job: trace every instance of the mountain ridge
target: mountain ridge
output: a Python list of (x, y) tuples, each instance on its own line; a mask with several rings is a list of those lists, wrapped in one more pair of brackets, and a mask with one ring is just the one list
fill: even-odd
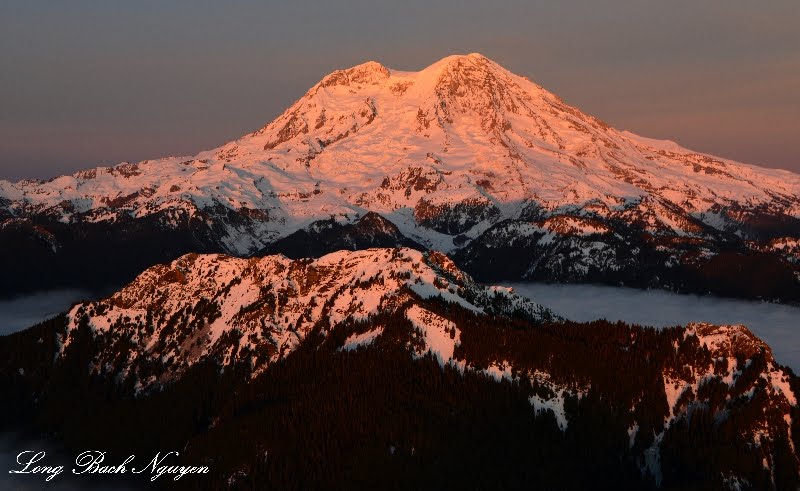
[[(545, 484), (549, 487), (584, 489), (588, 484), (645, 488), (783, 489), (800, 483), (800, 462), (795, 444), (800, 434), (799, 378), (776, 362), (769, 347), (745, 327), (696, 324), (659, 330), (603, 321), (581, 324), (563, 320), (507, 288), (478, 285), (443, 254), (405, 249), (339, 251), (316, 259), (291, 260), (280, 255), (246, 259), (214, 254), (192, 254), (145, 270), (130, 284), (104, 299), (77, 304), (66, 314), (0, 340), (0, 388), (11, 403), (0, 408), (5, 424), (32, 421), (38, 431), (59, 437), (72, 446), (105, 444), (111, 450), (128, 452), (155, 445), (177, 449), (214, 469), (211, 480), (184, 485), (210, 489), (233, 486), (256, 489), (266, 481), (280, 488), (300, 482), (333, 482), (329, 487), (349, 487), (355, 479), (376, 479), (374, 486), (427, 487), (440, 481), (427, 466), (481, 456), (489, 471), (476, 461), (440, 484), (465, 484), (488, 471), (489, 482)], [(314, 455), (324, 448), (339, 448), (328, 457), (333, 469), (318, 469)], [(484, 455), (487, 445), (508, 451), (490, 453), (515, 464), (506, 466)], [(386, 470), (373, 477), (373, 465)]]
[[(375, 315), (407, 312), (406, 304), (416, 297), (423, 299), (435, 297), (485, 315), (517, 315), (535, 322), (553, 321), (559, 318), (547, 309), (512, 293), (510, 288), (481, 286), (463, 273), (444, 254), (406, 249), (368, 249), (354, 252), (340, 251), (317, 258), (291, 260), (282, 255), (245, 259), (221, 255), (187, 254), (167, 265), (152, 266), (143, 272), (130, 284), (102, 301), (77, 304), (67, 314), (67, 329), (59, 343), (59, 357), (68, 351), (74, 331), (87, 327), (98, 335), (110, 335), (107, 358), (95, 366), (102, 371), (104, 366), (113, 367), (116, 376), (133, 377), (129, 382), (145, 389), (159, 382), (139, 375), (135, 368), (114, 362), (122, 357), (146, 367), (145, 373), (152, 373), (151, 363), (168, 360), (161, 373), (168, 377), (178, 376), (203, 356), (228, 350), (223, 366), (248, 353), (253, 354), (249, 363), (256, 375), (298, 347), (319, 324), (331, 329), (346, 322), (365, 321)], [(232, 339), (236, 339), (236, 349), (230, 349)]]

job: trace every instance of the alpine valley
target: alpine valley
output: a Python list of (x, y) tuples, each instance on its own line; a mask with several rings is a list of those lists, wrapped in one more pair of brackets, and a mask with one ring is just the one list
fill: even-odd
[(571, 106), (524, 77), (517, 76), (479, 54), (445, 58), (418, 72), (396, 71), (373, 61), (326, 76), (273, 122), (237, 140), (198, 155), (100, 167), (45, 181), (0, 182), (0, 295), (62, 287), (102, 288), (126, 283), (150, 264), (169, 262), (188, 252), (221, 253), (248, 258), (278, 251), (294, 258), (320, 255), (337, 250), (400, 246), (444, 252), (475, 279), (606, 283), (792, 302), (800, 302), (800, 176), (786, 171), (765, 169), (690, 151), (671, 142), (648, 139), (613, 128)]

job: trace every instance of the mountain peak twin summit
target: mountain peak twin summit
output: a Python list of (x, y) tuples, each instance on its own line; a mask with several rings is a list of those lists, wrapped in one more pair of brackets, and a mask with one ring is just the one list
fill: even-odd
[(401, 246), (444, 252), (479, 280), (515, 279), (620, 284), (794, 302), (800, 301), (800, 175), (738, 163), (615, 129), (571, 106), (526, 78), (513, 74), (481, 54), (447, 57), (418, 72), (396, 71), (373, 61), (329, 74), (271, 123), (224, 146), (189, 157), (176, 157), (90, 169), (48, 180), (0, 181), (0, 246), (13, 253), (0, 258), (6, 274), (0, 282), (0, 294), (46, 287), (71, 286), (95, 287), (126, 282), (150, 264), (170, 261), (187, 252), (220, 252), (243, 257), (279, 251), (293, 257), (318, 256), (338, 249)]
[(775, 360), (771, 348), (743, 326), (700, 324), (660, 329), (604, 321), (574, 323), (507, 288), (485, 284), (500, 279), (610, 283), (800, 303), (800, 175), (728, 161), (615, 129), (479, 54), (448, 57), (418, 72), (395, 71), (373, 61), (327, 75), (274, 121), (240, 139), (195, 155), (90, 169), (44, 181), (0, 182), (0, 296), (54, 287), (115, 288), (106, 298), (77, 303), (60, 315), (0, 339), (0, 418), (17, 431), (50, 436), (69, 449), (102, 448), (115, 455), (148, 454), (153, 448), (180, 449), (180, 458), (212, 469), (205, 480), (160, 481), (178, 489), (796, 489), (800, 480), (800, 378)]

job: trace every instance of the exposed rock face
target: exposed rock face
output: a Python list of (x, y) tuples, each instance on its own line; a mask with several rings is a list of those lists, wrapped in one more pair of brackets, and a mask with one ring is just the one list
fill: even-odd
[[(0, 182), (0, 243), (23, 242), (30, 251), (14, 257), (14, 263), (35, 269), (37, 263), (88, 263), (92, 256), (80, 254), (76, 234), (90, 251), (103, 242), (97, 236), (108, 233), (132, 242), (180, 240), (181, 246), (165, 249), (159, 260), (169, 261), (190, 250), (250, 256), (297, 232), (313, 233), (310, 224), (330, 220), (351, 223), (373, 211), (394, 224), (403, 238), (392, 244), (353, 240), (358, 246), (415, 244), (450, 254), (479, 278), (502, 258), (502, 244), (517, 243), (516, 260), (498, 266), (511, 278), (615, 282), (800, 301), (800, 265), (795, 244), (800, 238), (800, 176), (786, 171), (764, 169), (694, 152), (667, 141), (653, 140), (615, 129), (569, 105), (550, 92), (478, 54), (446, 58), (418, 72), (400, 72), (372, 62), (329, 74), (270, 124), (235, 141), (191, 157), (170, 158), (92, 169), (46, 181)], [(727, 290), (719, 285), (737, 281), (711, 281), (719, 274), (713, 258), (723, 255), (726, 271), (768, 266), (779, 273), (763, 277), (754, 291), (743, 285)], [(52, 282), (63, 284), (83, 275), (79, 267), (53, 268)], [(132, 272), (151, 265), (133, 249), (124, 259)], [(597, 233), (568, 226), (551, 226), (549, 220), (590, 223)], [(4, 276), (0, 291), (11, 292), (21, 276)], [(114, 279), (130, 281), (129, 272)], [(577, 266), (563, 264), (567, 255)]]

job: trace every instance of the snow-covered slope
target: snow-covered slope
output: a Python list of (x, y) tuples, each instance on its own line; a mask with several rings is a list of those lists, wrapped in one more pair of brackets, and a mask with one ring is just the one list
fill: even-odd
[[(191, 157), (177, 157), (92, 169), (46, 181), (0, 182), (0, 228), (22, 227), (19, 221), (45, 218), (71, 224), (125, 221), (153, 216), (163, 228), (181, 228), (193, 221), (209, 230), (210, 241), (222, 252), (248, 256), (318, 220), (332, 219), (346, 224), (373, 210), (395, 224), (406, 237), (428, 248), (454, 253), (472, 243), (486, 245), (480, 238), (491, 227), (509, 220), (548, 229), (546, 235), (558, 241), (578, 230), (581, 235), (617, 232), (627, 240), (633, 232), (619, 229), (629, 226), (654, 238), (648, 246), (673, 248), (672, 258), (658, 258), (662, 262), (682, 262), (683, 247), (704, 248), (712, 255), (725, 248), (756, 249), (797, 261), (795, 249), (763, 246), (766, 240), (795, 241), (800, 235), (800, 175), (738, 163), (687, 150), (671, 142), (648, 139), (613, 128), (567, 104), (529, 79), (515, 75), (480, 54), (447, 57), (418, 72), (396, 71), (373, 61), (328, 75), (270, 124), (237, 140)], [(569, 253), (599, 268), (625, 267), (594, 262), (590, 246), (572, 244)], [(539, 256), (552, 239), (538, 239)], [(58, 251), (60, 237), (56, 234), (50, 246)], [(525, 276), (527, 266), (514, 274)]]
[[(474, 312), (496, 315), (521, 315), (539, 321), (557, 319), (550, 311), (512, 293), (510, 288), (481, 286), (455, 267), (452, 261), (439, 252), (425, 253), (410, 249), (370, 249), (356, 252), (340, 251), (315, 260), (292, 260), (278, 255), (247, 259), (218, 255), (186, 255), (167, 265), (152, 266), (120, 291), (103, 300), (75, 305), (68, 314), (68, 327), (60, 344), (60, 354), (68, 350), (72, 334), (82, 326), (103, 337), (107, 348), (95, 359), (98, 372), (110, 371), (143, 387), (170, 380), (201, 359), (218, 358), (223, 365), (245, 361), (258, 373), (271, 363), (291, 353), (314, 330), (324, 326), (323, 333), (346, 321), (366, 321), (379, 314), (385, 315), (408, 310), (409, 314), (421, 312), (419, 307), (409, 307), (416, 301), (432, 298), (454, 303)], [(161, 370), (150, 372), (153, 364), (163, 365)]]

